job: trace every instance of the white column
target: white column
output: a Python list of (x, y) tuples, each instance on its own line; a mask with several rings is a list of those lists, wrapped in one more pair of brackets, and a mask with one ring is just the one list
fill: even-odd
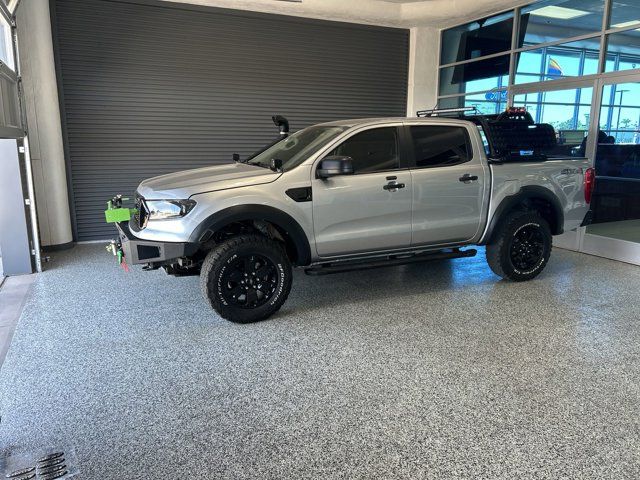
[(438, 74), (438, 64), (440, 40), (440, 33), (438, 29), (431, 27), (415, 27), (410, 29), (410, 52), (407, 115), (413, 118), (417, 110), (434, 108), (437, 102)]
[(40, 234), (43, 247), (72, 244), (72, 232), (68, 196), (66, 171), (54, 57), (49, 6), (49, 0), (22, 0), (16, 15), (21, 67), (28, 123)]

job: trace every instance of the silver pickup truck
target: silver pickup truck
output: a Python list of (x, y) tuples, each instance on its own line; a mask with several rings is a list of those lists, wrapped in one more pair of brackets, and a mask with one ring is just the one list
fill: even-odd
[(463, 247), (485, 245), (488, 264), (497, 275), (517, 282), (532, 279), (544, 269), (552, 250), (552, 237), (587, 223), (595, 175), (587, 158), (572, 157), (554, 158), (543, 152), (557, 145), (552, 126), (535, 123), (523, 109), (511, 109), (498, 116), (466, 116), (463, 112), (449, 118), (429, 112), (419, 118), (384, 118), (337, 121), (313, 126), (288, 135), (288, 122), (282, 117), (273, 117), (281, 137), (243, 162), (234, 154), (235, 163), (184, 171), (145, 180), (139, 186), (130, 220), (116, 223), (120, 237), (112, 243), (113, 252), (129, 264), (145, 264), (147, 269), (163, 268), (172, 275), (200, 274), (203, 295), (223, 318), (236, 322), (251, 322), (267, 318), (281, 307), (290, 292), (293, 266), (304, 268), (307, 274), (317, 275), (430, 260), (474, 256), (477, 250)]

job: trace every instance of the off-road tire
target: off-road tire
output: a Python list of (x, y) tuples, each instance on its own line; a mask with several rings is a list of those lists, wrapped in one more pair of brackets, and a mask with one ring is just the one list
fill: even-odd
[[(264, 320), (279, 310), (289, 295), (292, 283), (292, 270), (291, 263), (280, 243), (261, 235), (253, 234), (245, 234), (229, 239), (218, 245), (209, 252), (204, 261), (201, 269), (200, 280), (201, 289), (205, 298), (216, 312), (224, 319), (237, 323), (249, 323)], [(229, 294), (224, 291), (225, 286), (221, 284), (226, 270), (233, 268), (233, 262), (248, 255), (258, 255), (273, 263), (276, 271), (274, 276), (277, 280), (275, 291), (264, 304), (254, 307), (242, 307), (235, 305), (227, 298)]]
[[(536, 212), (516, 211), (508, 214), (500, 224), (486, 248), (486, 258), (491, 269), (497, 276), (517, 282), (531, 280), (540, 274), (547, 264), (552, 248), (552, 235), (548, 222)], [(516, 236), (523, 232), (523, 228), (534, 232), (540, 243), (541, 253), (538, 259), (536, 255), (529, 268), (520, 268), (513, 263), (512, 250), (520, 245), (516, 241)]]

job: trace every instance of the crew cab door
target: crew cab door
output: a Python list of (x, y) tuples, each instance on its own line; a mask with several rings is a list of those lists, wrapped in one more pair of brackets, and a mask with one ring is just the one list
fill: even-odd
[(411, 215), (412, 191), (411, 174), (401, 161), (400, 132), (402, 126), (370, 128), (356, 132), (325, 156), (335, 155), (348, 156), (353, 159), (354, 173), (322, 179), (316, 177), (319, 160), (312, 170), (313, 216), (317, 253), (322, 257), (372, 251), (409, 247), (411, 240)]
[(413, 212), (412, 245), (435, 245), (470, 241), (476, 236), (481, 226), (486, 183), (489, 177), (482, 159), (474, 156), (469, 131), (465, 125), (452, 123), (440, 125), (406, 125), (405, 132), (411, 153), (410, 164), (413, 187)]

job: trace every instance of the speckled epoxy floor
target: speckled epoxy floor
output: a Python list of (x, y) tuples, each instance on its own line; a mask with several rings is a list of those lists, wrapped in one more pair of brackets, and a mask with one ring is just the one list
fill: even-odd
[(640, 478), (640, 268), (556, 249), (544, 275), (524, 285), (498, 281), (482, 257), (321, 277), (296, 276), (290, 300), (275, 318), (255, 325), (235, 325), (217, 318), (201, 300), (197, 278), (171, 278), (160, 271), (123, 273), (99, 244), (58, 254), (33, 287), (0, 376), (0, 446), (15, 453), (56, 445), (74, 449), (82, 479), (177, 479), (472, 478)]

